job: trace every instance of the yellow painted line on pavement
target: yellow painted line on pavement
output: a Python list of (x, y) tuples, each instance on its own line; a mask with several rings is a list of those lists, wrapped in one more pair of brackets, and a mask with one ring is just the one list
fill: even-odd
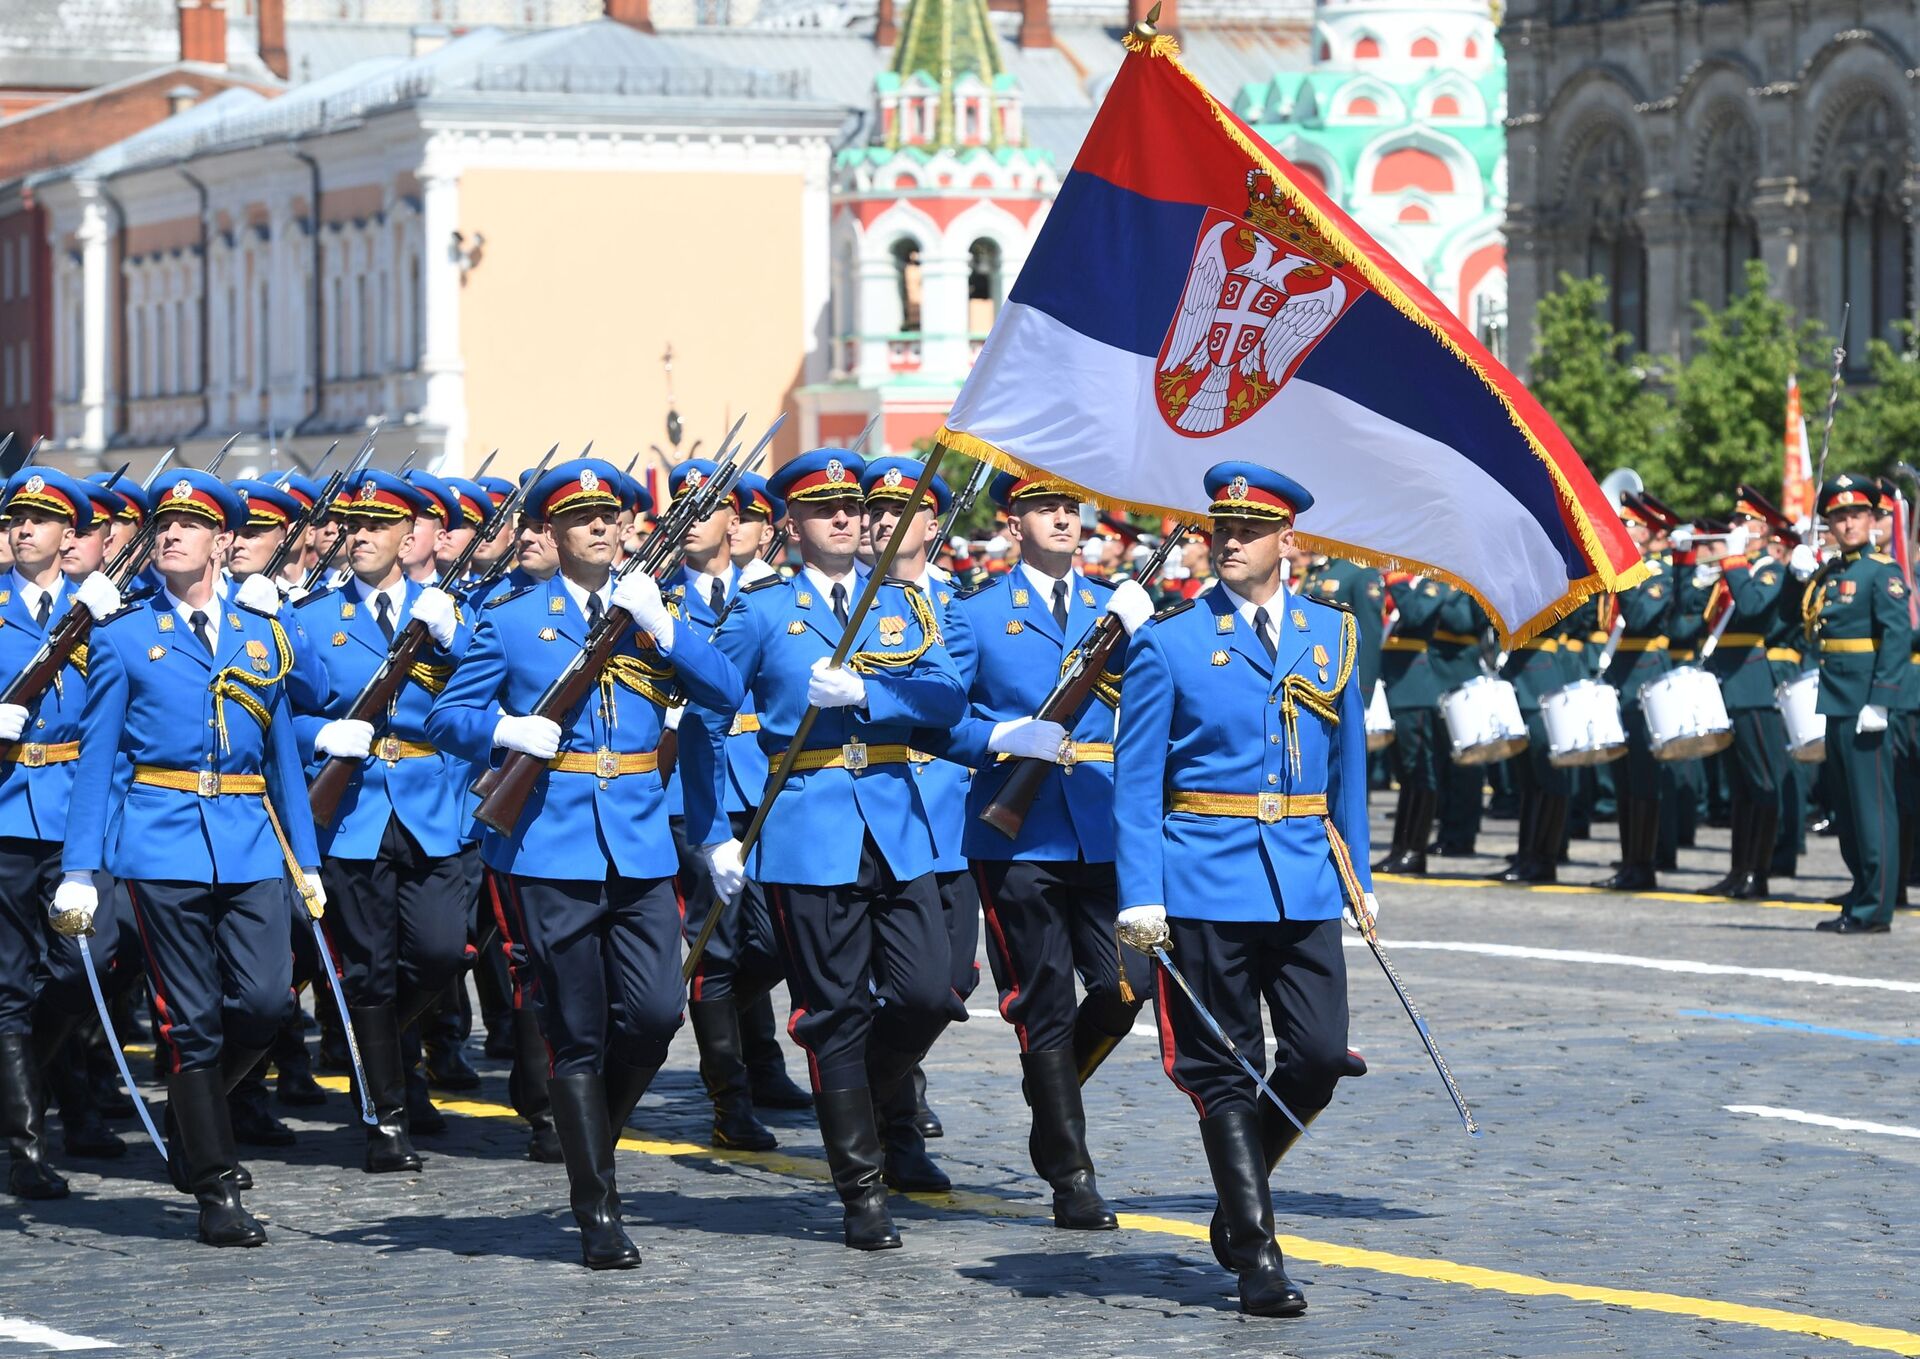
[(1776, 899), (1746, 901), (1706, 894), (1675, 891), (1622, 892), (1588, 885), (1572, 884), (1506, 884), (1492, 878), (1450, 877), (1375, 873), (1375, 880), (1398, 884), (1445, 888), (1492, 888), (1507, 891), (1521, 891), (1545, 894), (1621, 896), (1658, 901), (1834, 914), (1838, 908), (1830, 904)]
[[(1433, 1258), (1403, 1255), (1283, 1234), (1276, 1237), (1285, 1255), (1312, 1263), (1459, 1286), (1522, 1297), (1551, 1297), (1834, 1340), (1860, 1348), (1920, 1357), (1920, 1333), (1680, 1294), (1573, 1283)], [(779, 1152), (740, 1152), (627, 1131), (617, 1140), (620, 1148), (645, 1155), (750, 1166), (772, 1173), (817, 1183), (830, 1182), (829, 1172), (822, 1158)], [(959, 1190), (945, 1194), (915, 1194), (904, 1196), (919, 1204), (987, 1216), (1051, 1221), (1047, 1209), (975, 1191)], [(1156, 1215), (1119, 1212), (1120, 1228), (1206, 1243), (1207, 1225)], [(442, 1112), (484, 1118), (518, 1118), (510, 1107), (488, 1101), (435, 1099)], [(349, 1082), (342, 1076), (319, 1076), (318, 1083), (332, 1090), (346, 1092)]]

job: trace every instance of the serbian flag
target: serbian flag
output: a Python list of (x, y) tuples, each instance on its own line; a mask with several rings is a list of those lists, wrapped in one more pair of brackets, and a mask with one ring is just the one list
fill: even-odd
[(1207, 509), (1201, 474), (1223, 459), (1250, 460), (1294, 476), (1316, 496), (1299, 536), (1327, 553), (1438, 576), (1472, 592), (1510, 641), (1533, 636), (1593, 592), (1623, 588), (1643, 577), (1639, 555), (1585, 465), (1538, 403), (1431, 293), (1183, 69), (1171, 38), (1128, 34), (1129, 52), (939, 438), (949, 447), (1009, 470), (1046, 473), (1111, 506), (1202, 521)]
[(1813, 473), (1808, 445), (1808, 437), (1796, 375), (1790, 374), (1787, 386), (1784, 466), (1781, 511), (1785, 518), (1797, 525), (1811, 521), (1814, 500)]

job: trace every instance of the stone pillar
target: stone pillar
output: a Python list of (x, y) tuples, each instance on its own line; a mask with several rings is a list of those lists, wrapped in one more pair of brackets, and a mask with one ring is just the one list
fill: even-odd
[(82, 343), (81, 348), (80, 395), (81, 413), (80, 436), (82, 447), (95, 453), (104, 450), (111, 435), (110, 413), (114, 400), (112, 359), (116, 329), (112, 300), (117, 292), (111, 256), (114, 229), (107, 203), (94, 186), (81, 183), (82, 213), (77, 234), (81, 248)]
[(1687, 280), (1686, 222), (1674, 200), (1652, 191), (1643, 200), (1636, 218), (1644, 237), (1646, 260), (1644, 288), (1647, 329), (1645, 344), (1649, 352), (1658, 355), (1678, 354), (1684, 357), (1690, 345), (1690, 300), (1692, 293)]
[(421, 174), (423, 330), (420, 368), (424, 381), (423, 422), (446, 428), (446, 468), (464, 469), (463, 446), (465, 434), (464, 367), (460, 343), (461, 275), (452, 233), (459, 227), (459, 180), (444, 167), (427, 166)]
[(1808, 263), (1801, 222), (1806, 199), (1795, 178), (1787, 176), (1775, 179), (1760, 179), (1756, 183), (1751, 205), (1759, 242), (1761, 257), (1768, 270), (1771, 294), (1800, 309), (1804, 306), (1805, 279)]
[(971, 269), (964, 243), (942, 239), (923, 256), (921, 278), (922, 294), (921, 317), (923, 331), (921, 381), (962, 383), (971, 367), (971, 355), (968, 337), (968, 287)]
[(832, 363), (833, 327), (832, 304), (833, 279), (832, 212), (829, 191), (830, 152), (822, 145), (817, 152), (809, 151), (804, 172), (800, 228), (802, 269), (803, 379), (807, 384), (825, 381)]
[(899, 281), (896, 266), (890, 254), (869, 242), (859, 261), (858, 304), (851, 332), (858, 338), (859, 352), (855, 372), (860, 387), (884, 386), (892, 377), (886, 336), (898, 330), (900, 323)]

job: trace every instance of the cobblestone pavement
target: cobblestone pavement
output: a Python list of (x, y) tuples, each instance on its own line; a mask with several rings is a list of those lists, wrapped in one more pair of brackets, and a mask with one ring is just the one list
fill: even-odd
[[(1892, 936), (1842, 939), (1812, 933), (1840, 868), (1833, 840), (1816, 840), (1797, 903), (1747, 905), (1685, 898), (1724, 869), (1725, 832), (1705, 831), (1663, 898), (1508, 889), (1459, 880), (1381, 884), (1383, 934), (1488, 1134), (1469, 1144), (1389, 987), (1357, 939), (1348, 938), (1355, 1041), (1371, 1062), (1275, 1176), (1283, 1243), (1312, 1308), (1297, 1322), (1242, 1318), (1203, 1238), (1212, 1198), (1190, 1107), (1164, 1077), (1145, 1029), (1105, 1067), (1086, 1101), (1104, 1189), (1127, 1214), (1118, 1234), (1057, 1233), (1026, 1163), (1015, 1046), (983, 986), (973, 1021), (948, 1031), (928, 1062), (932, 1098), (948, 1129), (934, 1148), (962, 1191), (896, 1203), (907, 1249), (871, 1257), (844, 1250), (817, 1136), (806, 1115), (774, 1116), (783, 1150), (763, 1156), (711, 1152), (690, 1033), (635, 1116), (620, 1164), (628, 1220), (646, 1263), (623, 1276), (581, 1270), (560, 1167), (528, 1164), (499, 1063), (470, 1102), (445, 1102), (452, 1126), (419, 1176), (365, 1176), (344, 1096), (294, 1119), (301, 1143), (287, 1153), (247, 1152), (272, 1244), (262, 1251), (212, 1251), (194, 1243), (192, 1212), (144, 1145), (104, 1176), (68, 1159), (75, 1196), (57, 1204), (0, 1203), (17, 1229), (0, 1240), (0, 1359), (86, 1339), (161, 1355), (1006, 1355), (1622, 1356), (1920, 1354), (1915, 1232), (1920, 1164), (1920, 915), (1902, 915)], [(1477, 859), (1434, 861), (1437, 872), (1491, 873), (1514, 827), (1493, 822)], [(1611, 837), (1575, 844), (1570, 884), (1604, 874)]]

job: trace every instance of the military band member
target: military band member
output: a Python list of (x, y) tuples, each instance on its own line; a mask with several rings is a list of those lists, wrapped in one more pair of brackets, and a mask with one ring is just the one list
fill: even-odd
[(293, 660), (287, 633), (278, 622), (218, 596), (220, 565), (248, 514), (232, 489), (204, 473), (185, 470), (155, 502), (154, 564), (163, 588), (105, 621), (90, 638), (86, 707), (56, 907), (79, 929), (98, 906), (93, 874), (102, 868), (126, 882), (145, 948), (168, 1059), (169, 1160), (176, 1186), (198, 1199), (200, 1240), (219, 1247), (264, 1244), (265, 1232), (242, 1205), (233, 1179), (236, 1159), (224, 1094), (266, 1050), (291, 1000), (290, 911), (283, 883), (293, 861), (304, 897), (323, 908), (325, 900), (286, 681)]
[[(937, 851), (910, 757), (915, 728), (949, 728), (965, 714), (965, 696), (927, 601), (902, 585), (881, 584), (841, 669), (829, 666), (863, 585), (855, 566), (863, 515), (858, 456), (822, 448), (799, 455), (769, 479), (769, 493), (785, 502), (805, 568), (790, 581), (756, 582), (716, 634), (716, 644), (737, 666), (761, 718), (760, 745), (776, 764), (810, 705), (821, 710), (744, 869), (767, 887), (789, 959), (790, 1033), (808, 1054), (816, 1109), (836, 1189), (845, 1207), (844, 1240), (856, 1250), (890, 1249), (902, 1244), (887, 1208), (886, 1188), (946, 1187), (916, 1128), (890, 1123), (883, 1162), (874, 1109), (887, 1107), (948, 1021), (952, 963), (934, 868)], [(723, 885), (740, 880), (739, 846), (718, 811), (707, 836), (710, 861)], [(701, 838), (689, 771), (688, 835)]]
[(1387, 586), (1379, 569), (1334, 556), (1315, 557), (1304, 550), (1297, 550), (1288, 558), (1296, 568), (1307, 567), (1295, 591), (1325, 603), (1345, 608), (1356, 618), (1360, 650), (1356, 673), (1364, 702), (1370, 703), (1381, 672)]
[(1398, 574), (1388, 583), (1388, 599), (1395, 612), (1390, 631), (1382, 642), (1381, 675), (1394, 723), (1393, 755), (1399, 771), (1399, 794), (1389, 855), (1373, 868), (1377, 872), (1424, 874), (1427, 869), (1427, 847), (1440, 792), (1438, 688), (1427, 652), (1443, 599), (1441, 583), (1428, 577)]
[(1662, 558), (1649, 547), (1655, 529), (1660, 523), (1656, 512), (1629, 492), (1621, 497), (1620, 517), (1650, 570), (1648, 578), (1631, 589), (1610, 596), (1601, 619), (1611, 633), (1616, 617), (1622, 625), (1615, 653), (1602, 678), (1618, 690), (1628, 755), (1617, 766), (1615, 782), (1621, 850), (1620, 868), (1597, 886), (1613, 890), (1644, 891), (1656, 887), (1655, 861), (1658, 850), (1662, 776), (1652, 750), (1646, 715), (1639, 699), (1641, 688), (1669, 671), (1667, 628), (1674, 608), (1673, 577)]
[[(1370, 894), (1364, 708), (1356, 681), (1357, 629), (1351, 614), (1285, 590), (1279, 560), (1312, 496), (1293, 479), (1250, 463), (1222, 463), (1207, 473), (1218, 589), (1141, 627), (1130, 644), (1118, 729), (1116, 784), (1132, 790), (1166, 789), (1165, 797), (1127, 796), (1116, 800), (1120, 929), (1141, 941), (1170, 933), (1170, 949), (1199, 999), (1256, 1066), (1264, 1061), (1259, 1005), (1265, 999), (1277, 1044), (1271, 1085), (1297, 1116), (1310, 1120), (1327, 1107), (1338, 1079), (1365, 1069), (1347, 1050), (1346, 978), (1339, 930), (1343, 903)], [(1275, 1231), (1268, 1176), (1297, 1136), (1163, 975), (1155, 999), (1169, 1078), (1193, 1101), (1219, 1201), (1212, 1230), (1216, 1254), (1238, 1277), (1242, 1310), (1259, 1315), (1298, 1315), (1307, 1301), (1286, 1273)]]
[[(482, 857), (505, 880), (512, 939), (524, 941), (537, 980), (541, 1027), (552, 1055), (548, 1089), (588, 1268), (634, 1268), (640, 1257), (621, 1225), (614, 1159), (614, 1139), (661, 1065), (681, 1021), (680, 910), (673, 876), (677, 867), (656, 756), (664, 710), (687, 700), (729, 715), (741, 699), (735, 668), (694, 629), (673, 618), (652, 578), (639, 571), (617, 578), (612, 573), (622, 504), (619, 471), (596, 459), (576, 459), (551, 468), (531, 486), (527, 513), (550, 524), (560, 569), (550, 580), (488, 601), (462, 662), (432, 708), (425, 730), (433, 743), (477, 763), (496, 749), (524, 752), (548, 765), (510, 834), (487, 833)], [(571, 711), (548, 718), (532, 709), (612, 607), (634, 619), (592, 693)], [(705, 744), (694, 741), (680, 753), (690, 792), (690, 813), (709, 825), (713, 773)]]
[(1560, 626), (1513, 645), (1499, 675), (1513, 685), (1529, 738), (1527, 749), (1508, 760), (1518, 811), (1517, 850), (1510, 866), (1495, 876), (1498, 881), (1519, 885), (1556, 882), (1560, 854), (1566, 836), (1572, 787), (1569, 770), (1553, 764), (1542, 704), (1544, 697), (1578, 678), (1588, 678), (1582, 659), (1563, 650), (1581, 615), (1579, 610)]
[(1821, 679), (1817, 710), (1828, 717), (1827, 752), (1834, 765), (1835, 815), (1843, 845), (1850, 847), (1854, 882), (1838, 916), (1818, 923), (1818, 930), (1843, 934), (1887, 933), (1898, 894), (1898, 820), (1894, 784), (1894, 753), (1888, 732), (1890, 710), (1899, 702), (1910, 666), (1911, 632), (1906, 585), (1891, 557), (1871, 550), (1870, 533), (1876, 490), (1871, 479), (1844, 472), (1828, 480), (1819, 490), (1818, 513), (1831, 529), (1839, 554), (1815, 570), (1811, 549), (1796, 548), (1789, 569), (1808, 582), (1802, 609), (1806, 639), (1817, 651)]
[[(9, 1152), (8, 1191), (25, 1199), (65, 1198), (69, 1187), (45, 1157), (42, 1066), (63, 1060), (66, 1038), (93, 1011), (76, 940), (57, 930), (48, 914), (57, 890), (85, 693), (84, 660), (77, 652), (52, 686), (30, 705), (0, 704), (0, 1131)], [(4, 511), (14, 564), (0, 583), (0, 673), (9, 679), (24, 669), (69, 608), (88, 607), (99, 619), (119, 608), (118, 594), (103, 575), (71, 582), (62, 575), (62, 550), (74, 533), (92, 527), (94, 506), (84, 485), (52, 469), (29, 466), (16, 473), (5, 489)], [(115, 953), (118, 918), (110, 906), (94, 915), (91, 948), (104, 968)]]
[[(1454, 585), (1440, 581), (1440, 603), (1429, 638), (1428, 660), (1437, 694), (1443, 696), (1482, 675), (1481, 640), (1492, 624), (1485, 610), (1473, 596)], [(1473, 855), (1481, 823), (1486, 771), (1481, 766), (1456, 763), (1450, 732), (1443, 719), (1435, 724), (1435, 754), (1439, 772), (1438, 838), (1433, 850), (1444, 856)]]

